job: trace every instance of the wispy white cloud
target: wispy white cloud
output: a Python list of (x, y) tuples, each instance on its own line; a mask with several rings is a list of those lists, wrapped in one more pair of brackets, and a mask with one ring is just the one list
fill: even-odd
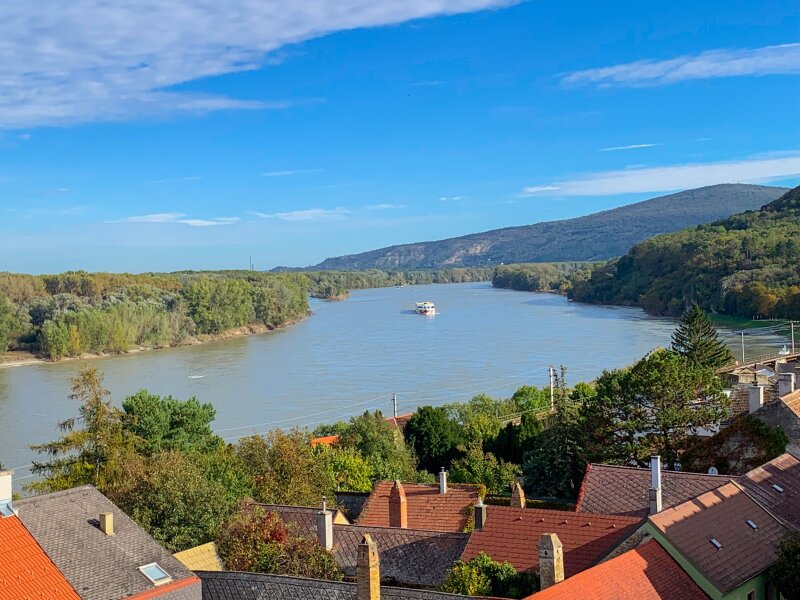
[(638, 149), (649, 148), (661, 145), (660, 144), (654, 143), (644, 143), (640, 144), (635, 144), (620, 146), (610, 147), (598, 149), (598, 151), (604, 152), (615, 151), (620, 151)]
[(306, 209), (284, 212), (268, 213), (252, 211), (251, 214), (264, 219), (276, 219), (290, 222), (307, 221), (330, 220), (337, 220), (345, 218), (350, 211), (344, 208), (325, 209), (319, 208)]
[(238, 217), (216, 217), (212, 219), (207, 219), (187, 218), (187, 214), (176, 212), (168, 212), (166, 213), (158, 213), (145, 215), (131, 216), (109, 221), (109, 223), (135, 223), (180, 224), (195, 227), (208, 227), (234, 224), (241, 219)]
[(413, 82), (410, 86), (419, 87), (434, 87), (439, 86), (444, 84), (444, 81), (440, 80), (424, 80), (422, 81)]
[(766, 183), (785, 178), (800, 177), (800, 152), (782, 152), (767, 156), (753, 157), (745, 159), (704, 163), (696, 163), (618, 170), (594, 173), (549, 185), (540, 185), (523, 188), (519, 196), (533, 196), (545, 194), (552, 196), (601, 196), (619, 194), (673, 191), (723, 183)]
[(645, 60), (570, 73), (562, 78), (562, 83), (567, 85), (586, 84), (594, 84), (602, 86), (655, 86), (666, 85), (688, 80), (743, 76), (758, 76), (778, 74), (800, 74), (800, 42), (752, 49), (725, 49), (713, 50), (694, 55), (687, 55), (665, 60)]
[(196, 181), (202, 179), (202, 177), (198, 175), (194, 175), (190, 176), (184, 176), (172, 178), (168, 178), (152, 179), (145, 182), (151, 184), (158, 184), (180, 182), (192, 181)]
[(385, 203), (381, 204), (370, 205), (366, 206), (367, 210), (384, 210), (401, 209), (407, 207), (404, 205), (402, 205)]
[(465, 196), (442, 196), (438, 198), (442, 202), (460, 201), (464, 200), (468, 198)]
[(293, 101), (222, 97), (174, 90), (174, 86), (202, 78), (261, 68), (280, 55), (282, 47), (337, 31), (399, 23), (414, 19), (513, 5), (517, 0), (342, 0), (336, 2), (315, 0), (229, 0), (225, 3), (212, 0), (71, 0), (40, 0), (34, 3), (0, 2), (0, 128), (21, 128), (126, 119), (175, 113), (203, 113), (220, 110), (279, 109), (291, 106)]
[(321, 169), (299, 169), (295, 170), (282, 170), (265, 172), (260, 175), (267, 177), (281, 177), (292, 176), (301, 174), (305, 174), (316, 173), (321, 171)]

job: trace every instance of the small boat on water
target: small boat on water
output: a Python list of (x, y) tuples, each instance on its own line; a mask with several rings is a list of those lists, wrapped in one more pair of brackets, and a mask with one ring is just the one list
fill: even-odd
[(436, 314), (436, 310), (433, 302), (425, 301), (421, 302), (417, 302), (415, 306), (415, 312), (419, 314), (428, 316), (432, 316)]

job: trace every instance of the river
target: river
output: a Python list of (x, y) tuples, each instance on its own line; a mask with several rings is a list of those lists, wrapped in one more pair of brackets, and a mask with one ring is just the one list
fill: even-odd
[[(595, 378), (603, 369), (628, 365), (655, 347), (667, 345), (675, 323), (670, 319), (648, 317), (641, 309), (573, 304), (561, 296), (495, 289), (487, 282), (357, 290), (344, 302), (312, 301), (313, 316), (285, 330), (208, 344), (147, 352), (87, 361), (100, 367), (115, 402), (142, 388), (183, 399), (192, 395), (217, 407), (216, 431), (227, 440), (277, 427), (308, 426), (344, 419), (370, 408), (391, 412), (391, 393), (397, 392), (399, 413), (412, 412), (417, 406), (466, 400), (480, 392), (506, 397), (523, 384), (547, 385), (547, 365), (566, 365), (570, 384)], [(71, 361), (0, 369), (0, 463), (17, 469), (17, 483), (31, 477), (27, 466), (35, 456), (28, 446), (58, 438), (57, 421), (75, 415), (77, 406), (67, 398), (70, 380), (84, 362)], [(413, 303), (424, 299), (436, 302), (438, 313), (434, 318), (414, 314)]]

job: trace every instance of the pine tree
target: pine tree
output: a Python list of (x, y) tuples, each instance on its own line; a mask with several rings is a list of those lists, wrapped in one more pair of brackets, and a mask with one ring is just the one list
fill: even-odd
[(718, 368), (733, 362), (734, 358), (727, 346), (720, 339), (710, 319), (704, 310), (697, 304), (693, 304), (682, 316), (678, 327), (672, 335), (672, 349), (682, 355), (703, 366), (714, 368)]

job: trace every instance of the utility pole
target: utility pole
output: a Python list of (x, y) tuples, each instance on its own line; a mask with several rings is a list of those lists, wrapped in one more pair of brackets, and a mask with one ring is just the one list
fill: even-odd
[(397, 405), (397, 397), (396, 393), (392, 393), (393, 414), (393, 415), (396, 420), (398, 416)]
[(796, 352), (795, 342), (794, 327), (795, 323), (793, 320), (791, 323), (791, 341), (792, 353)]
[(742, 364), (745, 364), (745, 345), (744, 338), (745, 332), (741, 330), (741, 344), (742, 360)]
[(554, 410), (554, 386), (555, 372), (553, 366), (549, 364), (548, 370), (549, 376), (550, 400), (551, 410)]

